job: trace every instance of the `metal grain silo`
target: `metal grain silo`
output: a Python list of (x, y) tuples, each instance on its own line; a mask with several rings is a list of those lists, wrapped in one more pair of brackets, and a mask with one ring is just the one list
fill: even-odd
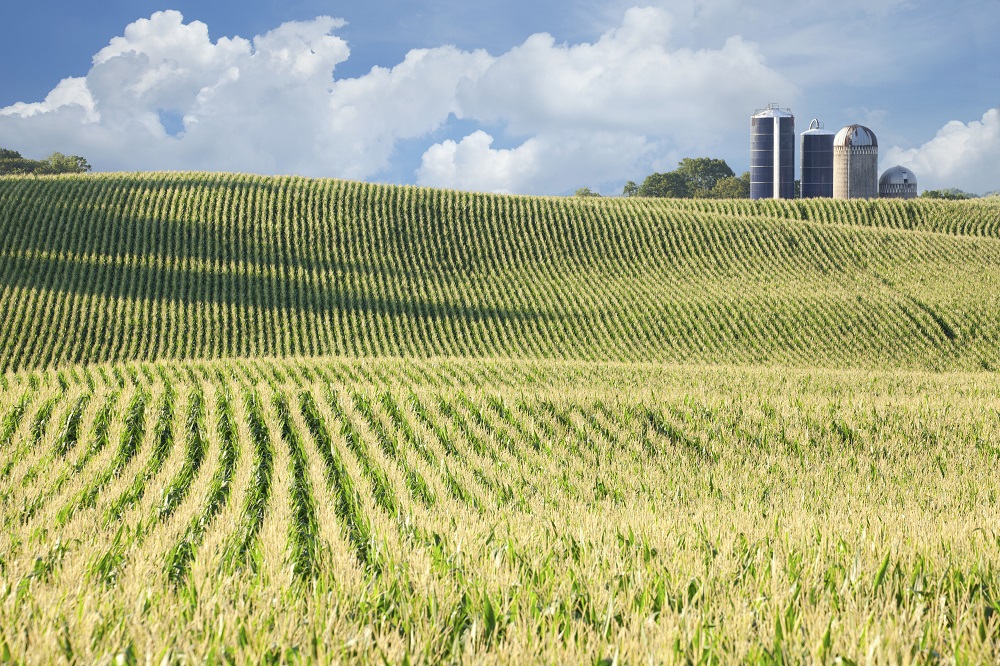
[(790, 110), (778, 108), (777, 104), (771, 104), (766, 108), (758, 111), (751, 117), (751, 142), (750, 195), (752, 199), (773, 198), (794, 199), (794, 166), (795, 144), (794, 117)]
[(809, 129), (801, 134), (801, 198), (831, 198), (833, 194), (834, 152), (833, 147), (835, 134), (823, 128), (822, 124), (814, 118), (810, 124)]
[(886, 170), (879, 179), (879, 198), (892, 198), (911, 199), (917, 197), (917, 181), (914, 173), (905, 167), (895, 166)]
[(833, 196), (837, 199), (874, 198), (878, 197), (878, 154), (877, 139), (874, 133), (868, 128), (858, 124), (852, 124), (839, 131), (834, 139), (834, 163)]

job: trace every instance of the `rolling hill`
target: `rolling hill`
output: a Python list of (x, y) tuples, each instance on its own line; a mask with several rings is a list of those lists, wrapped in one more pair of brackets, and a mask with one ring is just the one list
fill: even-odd
[(886, 201), (733, 202), (513, 197), (334, 181), (205, 174), (146, 174), (0, 180), (0, 370), (11, 371), (117, 361), (272, 356), (344, 356), (556, 358), (584, 360), (780, 364), (829, 367), (990, 368), (1000, 364), (1000, 204), (989, 201), (954, 202)]
[(0, 180), (0, 663), (862, 663), (998, 663), (1000, 656), (1000, 272), (1000, 202), (722, 201), (514, 197), (335, 181), (217, 174), (121, 174)]

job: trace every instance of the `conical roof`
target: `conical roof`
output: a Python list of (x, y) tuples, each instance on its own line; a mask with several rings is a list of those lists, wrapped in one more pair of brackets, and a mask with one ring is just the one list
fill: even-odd
[(783, 118), (793, 118), (793, 115), (789, 109), (780, 109), (776, 103), (771, 103), (766, 108), (757, 110), (753, 116), (753, 118), (772, 118), (776, 117)]
[(833, 135), (834, 133), (824, 128), (818, 119), (813, 119), (810, 124), (808, 130), (801, 133), (804, 135)]

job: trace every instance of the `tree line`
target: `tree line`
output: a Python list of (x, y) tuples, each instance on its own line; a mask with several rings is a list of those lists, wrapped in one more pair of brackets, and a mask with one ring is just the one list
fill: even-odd
[[(738, 177), (724, 160), (713, 158), (683, 158), (675, 170), (663, 173), (655, 173), (648, 175), (640, 185), (630, 180), (624, 186), (622, 195), (626, 197), (714, 198), (748, 198), (750, 191), (750, 174), (748, 170)], [(585, 187), (577, 190), (575, 196), (600, 196), (600, 194)]]
[(45, 175), (69, 173), (84, 173), (91, 170), (91, 166), (84, 157), (55, 152), (42, 160), (34, 160), (23, 157), (20, 152), (0, 147), (0, 175)]
[[(925, 190), (919, 195), (924, 198), (929, 198), (951, 200), (962, 200), (979, 198), (979, 195), (961, 190), (957, 188), (943, 188), (945, 189)], [(991, 192), (983, 196), (992, 196)]]
[[(676, 170), (664, 173), (654, 173), (646, 177), (641, 185), (629, 180), (623, 188), (622, 196), (629, 197), (709, 198), (724, 199), (750, 198), (750, 171), (737, 176), (724, 160), (711, 158), (683, 158)], [(976, 198), (980, 196), (955, 188), (926, 190), (919, 196), (926, 198), (956, 200)], [(575, 192), (575, 196), (602, 196), (588, 187), (582, 187)], [(795, 198), (799, 197), (800, 181), (795, 179)], [(994, 196), (1000, 194), (999, 190), (982, 196)]]

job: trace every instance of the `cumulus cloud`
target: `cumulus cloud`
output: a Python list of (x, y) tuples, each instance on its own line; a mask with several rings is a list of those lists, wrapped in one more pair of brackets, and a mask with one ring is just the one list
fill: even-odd
[(493, 148), (494, 137), (482, 130), (478, 130), (458, 141), (448, 140), (431, 146), (425, 153), (417, 173), (417, 182), (423, 185), (469, 190), (511, 193), (554, 193), (577, 187), (582, 183), (599, 183), (633, 170), (635, 160), (655, 151), (655, 146), (639, 135), (608, 132), (584, 135), (567, 132), (544, 133), (529, 139), (514, 148)]
[(0, 109), (0, 115), (30, 117), (38, 114), (49, 113), (65, 107), (77, 107), (84, 112), (85, 121), (94, 122), (98, 118), (95, 107), (95, 102), (87, 86), (86, 79), (82, 77), (74, 77), (62, 80), (46, 97), (45, 101), (38, 103), (26, 103), (20, 102), (4, 109)]
[(640, 162), (648, 169), (651, 156), (675, 155), (678, 150), (703, 150), (717, 144), (733, 127), (744, 128), (748, 110), (760, 105), (761, 95), (789, 100), (799, 94), (795, 86), (767, 66), (757, 47), (737, 37), (729, 38), (721, 48), (697, 50), (671, 47), (672, 19), (666, 11), (650, 8), (628, 10), (620, 27), (608, 32), (593, 44), (563, 45), (547, 34), (532, 35), (524, 44), (494, 59), (479, 77), (463, 79), (459, 90), (460, 116), (505, 126), (512, 134), (531, 137), (515, 149), (492, 149), (489, 135), (478, 131), (457, 143), (451, 139), (431, 147), (424, 155), (417, 182), (446, 187), (469, 187), (472, 154), (481, 157), (474, 167), (479, 188), (532, 192), (564, 191), (584, 183), (600, 183), (634, 174)]
[(464, 81), (460, 95), (464, 112), (474, 118), (506, 122), (515, 133), (528, 133), (556, 128), (603, 129), (624, 129), (661, 135), (670, 131), (671, 126), (691, 132), (709, 133), (727, 119), (731, 105), (740, 103), (742, 116), (762, 91), (784, 98), (796, 96), (795, 87), (765, 65), (757, 47), (737, 37), (729, 38), (720, 49), (695, 50), (670, 47), (671, 17), (661, 9), (628, 9), (621, 27), (604, 34), (595, 44), (559, 45), (551, 35), (538, 34), (495, 60), (479, 79)]
[(340, 154), (352, 157), (342, 174), (358, 178), (368, 177), (387, 166), (396, 142), (402, 139), (420, 138), (441, 127), (450, 117), (461, 113), (457, 92), (462, 81), (479, 76), (493, 59), (484, 51), (466, 52), (449, 46), (432, 49), (410, 50), (403, 62), (390, 69), (376, 67), (363, 77), (336, 81), (330, 96), (330, 129), (340, 145)]
[[(210, 40), (207, 25), (197, 21), (185, 24), (180, 13), (168, 10), (135, 22), (93, 57), (93, 66), (85, 78), (64, 80), (42, 104), (12, 106), (0, 110), (0, 130), (20, 147), (81, 153), (103, 169), (225, 169), (248, 171), (310, 170), (315, 152), (309, 136), (323, 135), (334, 67), (349, 57), (347, 43), (330, 33), (344, 22), (324, 16), (304, 23), (288, 23), (251, 41), (240, 38)], [(167, 132), (161, 119), (164, 112), (183, 118), (183, 130), (175, 137)]]
[(531, 139), (514, 149), (492, 149), (494, 138), (480, 129), (459, 141), (447, 140), (431, 147), (425, 152), (418, 174), (418, 181), (424, 184), (441, 185), (459, 189), (508, 192), (538, 176), (541, 147), (537, 139)]
[(967, 123), (952, 121), (943, 126), (931, 140), (916, 148), (908, 149), (893, 147), (887, 150), (882, 162), (887, 166), (902, 165), (914, 171), (921, 189), (937, 189), (955, 187), (980, 193), (1000, 190), (1000, 107), (986, 111), (981, 120)]
[[(675, 18), (664, 9), (634, 8), (625, 12), (621, 24), (591, 43), (560, 44), (549, 34), (532, 35), (522, 44), (499, 56), (447, 46), (412, 51), (394, 68), (377, 67), (357, 78), (336, 79), (336, 67), (350, 57), (350, 46), (335, 33), (345, 22), (331, 17), (288, 23), (250, 40), (237, 37), (211, 40), (206, 24), (185, 21), (178, 11), (159, 12), (133, 23), (95, 55), (87, 77), (65, 79), (42, 102), (17, 104), (0, 110), (0, 136), (25, 153), (42, 154), (56, 150), (84, 155), (100, 170), (195, 169), (373, 178), (389, 169), (400, 141), (422, 139), (447, 129), (450, 119), (489, 128), (417, 148), (425, 153), (416, 176), (421, 183), (470, 189), (553, 193), (638, 175), (685, 150), (709, 149), (735, 128), (744, 129), (747, 111), (771, 99), (789, 100), (797, 95), (796, 87), (768, 66), (755, 44), (733, 36), (717, 48), (699, 50), (675, 45)], [(496, 149), (494, 136), (513, 147)]]

